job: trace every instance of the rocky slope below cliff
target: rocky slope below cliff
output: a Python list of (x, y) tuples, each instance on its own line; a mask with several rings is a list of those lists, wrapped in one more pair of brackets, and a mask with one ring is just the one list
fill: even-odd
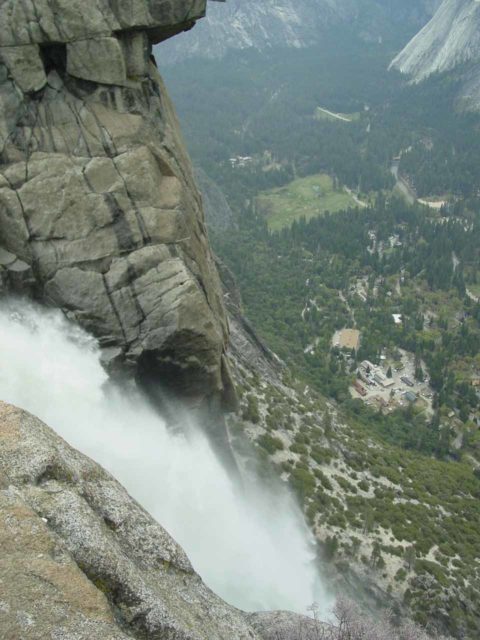
[(19, 3), (9, 0), (0, 3), (0, 281), (4, 291), (28, 294), (60, 308), (99, 339), (109, 369), (126, 371), (143, 380), (152, 379), (198, 403), (215, 401), (217, 406), (232, 395), (225, 353), (227, 324), (217, 275), (208, 244), (202, 205), (172, 106), (150, 54), (152, 45), (192, 26), (205, 12), (206, 0), (180, 0), (174, 3), (138, 0), (132, 3), (90, 1), (69, 3), (68, 10), (57, 13), (48, 1)]
[(357, 0), (267, 0), (261, 3), (254, 0), (230, 0), (226, 4), (212, 3), (207, 18), (194, 31), (158, 48), (157, 53), (159, 61), (169, 63), (190, 57), (221, 57), (230, 50), (254, 48), (259, 50), (277, 47), (304, 47), (313, 45), (319, 41), (324, 30), (340, 25), (347, 25), (368, 40), (377, 40), (386, 34), (395, 24), (398, 31), (398, 24), (414, 29), (423, 26), (438, 4), (439, 0), (410, 0), (400, 3), (389, 0), (368, 0), (364, 3)]
[[(455, 504), (461, 493), (474, 511), (478, 502), (478, 484), (469, 468), (462, 468), (456, 478), (453, 471), (440, 468), (440, 463), (417, 458), (382, 444), (309, 387), (292, 378), (287, 369), (277, 366), (259, 347), (254, 338), (237, 325), (231, 333), (236, 363), (235, 376), (241, 400), (240, 414), (229, 419), (229, 430), (235, 447), (241, 454), (245, 435), (254, 444), (266, 467), (271, 465), (296, 493), (319, 546), (318, 560), (323, 575), (334, 592), (352, 598), (373, 615), (378, 617), (378, 609), (393, 609), (403, 621), (412, 619), (426, 627), (433, 637), (477, 638), (480, 627), (478, 612), (478, 570), (475, 564), (465, 566), (464, 573), (442, 556), (444, 545), (451, 542), (455, 525), (450, 526), (450, 517), (456, 522), (461, 516)], [(450, 491), (453, 497), (448, 503), (444, 496)], [(465, 577), (468, 573), (469, 587), (465, 588)]]
[(409, 76), (415, 82), (421, 82), (433, 74), (457, 70), (453, 77), (461, 79), (458, 97), (463, 107), (476, 109), (480, 107), (480, 5), (477, 0), (444, 0), (429, 23), (414, 37), (392, 62), (392, 67)]
[[(465, 520), (469, 528), (477, 521), (480, 484), (468, 465), (442, 462), (395, 447), (376, 437), (371, 427), (356, 420), (353, 413), (346, 413), (307, 384), (293, 377), (288, 367), (278, 359), (259, 338), (243, 314), (240, 294), (228, 269), (220, 265), (219, 271), (227, 293), (227, 306), (231, 319), (231, 354), (235, 379), (240, 399), (240, 412), (228, 418), (230, 436), (238, 456), (250, 454), (244, 443), (245, 437), (253, 444), (265, 468), (271, 467), (296, 493), (318, 543), (318, 562), (330, 588), (338, 595), (350, 597), (378, 617), (378, 607), (394, 610), (403, 620), (415, 619), (437, 639), (443, 633), (456, 638), (477, 639), (480, 627), (480, 619), (477, 610), (480, 583), (477, 564), (465, 560), (466, 548), (462, 536), (456, 537), (465, 513), (469, 514)], [(457, 537), (460, 544), (458, 551), (448, 549)], [(472, 558), (477, 556), (478, 542), (472, 538), (467, 543), (476, 546)], [(460, 571), (456, 563), (461, 557), (464, 565)], [(469, 586), (464, 588), (467, 572)]]

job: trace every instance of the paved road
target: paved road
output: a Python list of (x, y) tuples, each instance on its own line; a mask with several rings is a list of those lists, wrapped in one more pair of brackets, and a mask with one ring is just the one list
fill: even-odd
[(339, 120), (346, 122), (352, 122), (352, 120), (351, 119), (323, 108), (319, 107), (318, 106), (318, 110), (322, 112)]
[(406, 200), (408, 204), (413, 205), (417, 200), (416, 194), (406, 181), (400, 176), (399, 171), (399, 164), (398, 160), (394, 161), (391, 167), (391, 172), (396, 180), (396, 186), (397, 190), (399, 190)]

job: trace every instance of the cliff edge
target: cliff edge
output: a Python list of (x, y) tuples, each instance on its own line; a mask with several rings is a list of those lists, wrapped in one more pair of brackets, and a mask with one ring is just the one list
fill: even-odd
[(59, 0), (0, 0), (0, 291), (27, 294), (59, 308), (100, 340), (107, 368), (161, 384), (197, 404), (228, 402), (232, 394), (225, 349), (229, 336), (218, 276), (209, 247), (201, 201), (181, 137), (175, 113), (151, 55), (152, 45), (193, 26), (204, 14), (207, 0)]

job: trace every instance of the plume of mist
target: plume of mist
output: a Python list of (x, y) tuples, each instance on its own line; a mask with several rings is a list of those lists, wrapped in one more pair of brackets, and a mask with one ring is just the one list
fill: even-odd
[(303, 613), (313, 601), (322, 603), (322, 610), (326, 612), (331, 604), (316, 568), (312, 540), (301, 514), (285, 489), (268, 489), (254, 476), (247, 477), (240, 487), (213, 451), (198, 425), (188, 424), (183, 433), (172, 432), (143, 396), (132, 386), (128, 393), (110, 383), (100, 363), (100, 352), (95, 340), (64, 318), (60, 312), (49, 311), (20, 301), (3, 301), (0, 310), (0, 398), (32, 412), (54, 429), (72, 445), (101, 464), (117, 478), (127, 489), (173, 536), (186, 550), (196, 570), (210, 587), (231, 604), (246, 610), (289, 609)]

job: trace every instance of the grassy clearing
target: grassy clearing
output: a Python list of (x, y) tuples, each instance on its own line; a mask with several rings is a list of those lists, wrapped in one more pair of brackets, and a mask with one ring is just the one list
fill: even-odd
[(342, 188), (335, 190), (332, 178), (325, 173), (298, 179), (283, 187), (264, 192), (256, 199), (259, 212), (266, 216), (270, 230), (278, 230), (291, 225), (293, 221), (302, 217), (308, 219), (323, 214), (327, 211), (334, 212), (356, 206), (354, 199)]

